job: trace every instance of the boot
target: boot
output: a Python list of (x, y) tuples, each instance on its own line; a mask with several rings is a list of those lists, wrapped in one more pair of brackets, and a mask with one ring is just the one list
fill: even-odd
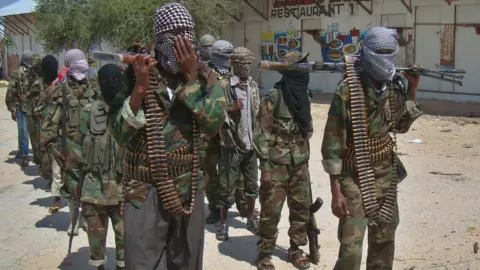
[(25, 167), (29, 166), (29, 159), (28, 157), (24, 157), (20, 165), (21, 167)]
[(101, 266), (99, 266), (98, 265), (97, 270), (105, 270), (105, 268), (102, 264)]
[(220, 211), (218, 208), (213, 208), (215, 209), (210, 210), (209, 216), (206, 219), (206, 224), (215, 224), (221, 220), (221, 216)]
[(216, 233), (216, 239), (220, 241), (228, 241), (229, 239), (228, 229), (228, 225), (226, 224), (221, 224), (219, 229)]
[(255, 198), (249, 197), (247, 199), (247, 230), (248, 230), (254, 234), (256, 235), (258, 232), (258, 218), (255, 214)]

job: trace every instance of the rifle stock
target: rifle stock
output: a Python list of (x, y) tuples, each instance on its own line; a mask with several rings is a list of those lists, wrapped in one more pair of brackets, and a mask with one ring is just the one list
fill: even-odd
[[(315, 214), (323, 205), (323, 200), (320, 198), (318, 196), (314, 203), (310, 204), (310, 218), (307, 224), (307, 235), (309, 243), (309, 259), (312, 263), (316, 265), (320, 260), (320, 255), (319, 251), (320, 247), (318, 237), (320, 235), (320, 231), (316, 225)], [(310, 187), (310, 194), (311, 192), (311, 185)]]

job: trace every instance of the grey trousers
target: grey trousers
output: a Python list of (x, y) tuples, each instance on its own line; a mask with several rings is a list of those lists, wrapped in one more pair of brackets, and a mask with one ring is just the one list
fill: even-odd
[(204, 196), (203, 192), (198, 192), (192, 214), (186, 217), (176, 218), (164, 210), (162, 203), (152, 188), (141, 208), (136, 208), (131, 204), (126, 202), (124, 207), (125, 259), (126, 270), (199, 270), (203, 269), (204, 230)]

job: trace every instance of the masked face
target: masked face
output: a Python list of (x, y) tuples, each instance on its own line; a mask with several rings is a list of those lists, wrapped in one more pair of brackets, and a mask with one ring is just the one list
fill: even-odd
[(244, 79), (242, 80), (248, 79), (251, 73), (251, 67), (252, 63), (250, 62), (239, 62), (237, 63), (231, 63), (232, 69), (233, 69), (233, 73), (241, 79)]
[(211, 58), (212, 46), (201, 46), (199, 49), (200, 59), (203, 61), (210, 61)]

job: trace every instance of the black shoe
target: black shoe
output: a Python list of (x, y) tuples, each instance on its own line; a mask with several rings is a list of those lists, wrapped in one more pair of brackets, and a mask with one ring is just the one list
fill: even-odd
[(105, 268), (102, 264), (101, 266), (99, 266), (98, 265), (97, 270), (105, 270)]
[(216, 239), (220, 241), (227, 241), (229, 240), (228, 229), (228, 225), (224, 224), (222, 224), (219, 229), (216, 233)]
[(29, 161), (28, 157), (24, 157), (20, 165), (21, 167), (25, 167), (29, 166)]
[(206, 224), (215, 224), (220, 221), (221, 217), (220, 214), (220, 210), (218, 209), (214, 209), (216, 210), (211, 210), (208, 217), (206, 219)]

